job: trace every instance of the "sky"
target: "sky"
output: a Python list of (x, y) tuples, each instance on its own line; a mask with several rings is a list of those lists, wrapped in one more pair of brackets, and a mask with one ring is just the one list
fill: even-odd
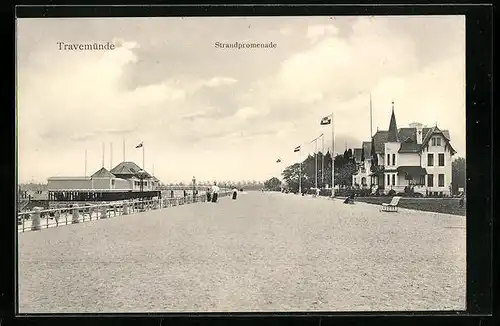
[[(332, 148), (332, 126), (319, 126), (320, 119), (334, 111), (335, 151), (342, 152), (347, 148), (360, 147), (362, 141), (370, 140), (370, 93), (373, 107), (373, 132), (388, 129), (393, 100), (398, 128), (416, 122), (449, 130), (457, 156), (465, 156), (465, 16), (365, 16), (317, 17), (233, 17), (149, 18), (17, 19), (17, 92), (18, 182), (46, 182), (47, 177), (91, 175), (104, 165), (108, 169), (122, 161), (133, 161), (142, 167), (143, 151), (134, 147), (143, 141), (145, 169), (166, 183), (192, 180), (193, 175), (199, 180), (264, 180), (280, 175), (281, 169), (301, 159), (293, 148), (302, 144), (302, 158), (313, 151)], [(73, 43), (112, 43), (116, 49), (105, 51), (60, 51), (57, 42)], [(232, 43), (236, 42), (275, 43), (276, 48), (256, 49), (223, 49), (214, 47), (215, 42)], [(324, 137), (314, 144), (309, 142), (323, 133)]]

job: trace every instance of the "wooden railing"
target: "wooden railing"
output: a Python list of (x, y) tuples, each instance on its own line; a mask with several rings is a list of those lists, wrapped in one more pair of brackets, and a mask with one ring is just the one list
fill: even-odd
[[(206, 194), (201, 194), (193, 196), (144, 200), (140, 200), (120, 201), (94, 205), (47, 209), (34, 208), (36, 209), (26, 212), (20, 212), (17, 214), (18, 226), (18, 232), (36, 231), (45, 228), (56, 227), (71, 224), (76, 224), (95, 220), (111, 218), (123, 215), (128, 215), (151, 210), (155, 210), (195, 203), (207, 202), (207, 198)], [(231, 192), (220, 192), (219, 198), (228, 196)]]

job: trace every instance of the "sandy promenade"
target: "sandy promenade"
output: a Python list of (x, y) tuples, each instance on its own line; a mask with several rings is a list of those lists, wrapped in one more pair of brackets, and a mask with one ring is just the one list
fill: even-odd
[(392, 213), (379, 212), (378, 207), (368, 204), (344, 205), (341, 201), (297, 196), (290, 194), (250, 192), (241, 195), (236, 202), (224, 197), (218, 204), (199, 203), (115, 218), (19, 234), (19, 261), (20, 313), (120, 312), (293, 311), (454, 310), (465, 309), (466, 262), (466, 234), (464, 217), (409, 210)]

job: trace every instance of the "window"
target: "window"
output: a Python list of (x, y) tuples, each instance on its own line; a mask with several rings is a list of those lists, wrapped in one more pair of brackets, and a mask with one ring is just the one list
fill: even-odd
[(391, 165), (390, 162), (390, 154), (387, 154), (387, 164), (388, 166)]
[(388, 173), (387, 178), (387, 185), (390, 186), (390, 176)]
[(425, 185), (425, 176), (423, 175), (419, 177), (421, 178), (420, 179), (418, 185)]
[(427, 180), (427, 186), (429, 187), (433, 187), (433, 174), (428, 174), (427, 177), (428, 177)]
[(396, 162), (396, 154), (392, 154), (392, 165), (396, 165), (395, 160)]
[(427, 165), (429, 166), (433, 166), (434, 160), (434, 154), (430, 153), (428, 155), (428, 163)]
[(441, 138), (439, 137), (432, 137), (432, 146), (441, 146)]
[(445, 158), (443, 153), (439, 153), (441, 154), (438, 154), (438, 165), (440, 166), (444, 166), (445, 164), (444, 165)]
[(438, 186), (440, 187), (444, 187), (445, 181), (444, 174), (439, 174), (438, 177)]
[(393, 174), (392, 177), (392, 186), (395, 186), (395, 174)]

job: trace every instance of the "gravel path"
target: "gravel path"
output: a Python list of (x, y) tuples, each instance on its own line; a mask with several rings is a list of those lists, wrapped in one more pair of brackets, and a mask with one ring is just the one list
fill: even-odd
[(465, 217), (407, 210), (396, 213), (381, 213), (376, 206), (368, 204), (345, 205), (341, 202), (279, 193), (250, 192), (239, 196), (236, 202), (224, 197), (218, 204), (201, 203), (34, 232), (19, 234), (20, 313), (126, 312), (285, 311), (465, 310), (466, 262)]

